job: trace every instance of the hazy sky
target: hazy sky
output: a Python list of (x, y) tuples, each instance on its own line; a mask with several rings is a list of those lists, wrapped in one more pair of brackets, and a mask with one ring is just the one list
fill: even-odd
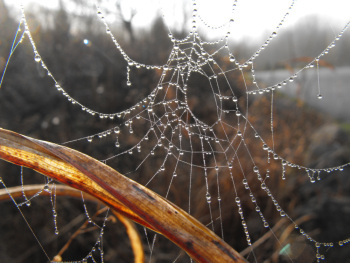
[[(290, 0), (238, 0), (236, 10), (233, 17), (235, 22), (231, 28), (232, 35), (239, 39), (245, 36), (256, 36), (268, 31), (272, 32), (284, 15), (292, 1)], [(285, 26), (291, 25), (306, 16), (318, 14), (326, 23), (335, 34), (350, 20), (350, 0), (295, 0), (295, 4), (286, 20)], [(163, 13), (170, 27), (177, 21), (181, 24), (183, 8), (183, 1), (177, 0), (121, 0), (126, 11), (131, 6), (137, 8), (137, 13), (133, 21), (136, 26), (143, 26), (149, 24), (157, 14)], [(223, 24), (232, 17), (231, 8), (233, 0), (197, 0), (197, 4), (198, 14), (208, 23), (213, 26), (217, 26)], [(58, 6), (58, 0), (51, 0), (41, 1), (37, 0), (33, 2), (41, 3), (53, 8)], [(112, 0), (104, 0), (102, 5), (107, 6), (111, 3), (116, 3)], [(13, 5), (18, 5), (19, 0), (6, 0)], [(221, 31), (214, 31), (209, 34), (223, 35)], [(186, 0), (189, 9), (193, 0)], [(110, 10), (115, 10), (115, 4), (111, 4)], [(21, 1), (28, 5), (31, 0)], [(64, 2), (69, 2), (69, 0), (61, 0)]]
[[(251, 36), (255, 36), (264, 31), (273, 31), (288, 9), (292, 1), (288, 0), (238, 0), (235, 12), (233, 17), (235, 21), (230, 31), (239, 38), (244, 35)], [(291, 25), (306, 16), (319, 15), (321, 19), (330, 22), (329, 27), (334, 27), (334, 31), (337, 31), (345, 25), (350, 19), (350, 1), (346, 0), (296, 0), (294, 6), (286, 20), (285, 26)], [(198, 14), (211, 25), (216, 26), (223, 24), (231, 18), (232, 14), (231, 12), (232, 0), (197, 0)], [(171, 1), (160, 1), (163, 7), (165, 15), (169, 21), (173, 21), (177, 19), (179, 10), (182, 7), (173, 3), (181, 1)], [(148, 1), (143, 1), (143, 9), (146, 15), (149, 8), (146, 3)], [(133, 2), (140, 2), (136, 0), (128, 1)], [(191, 3), (191, 0), (186, 0)], [(139, 17), (141, 18), (141, 12)]]

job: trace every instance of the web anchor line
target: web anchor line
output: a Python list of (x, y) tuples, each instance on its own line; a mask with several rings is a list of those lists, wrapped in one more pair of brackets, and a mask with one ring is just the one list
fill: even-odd
[[(284, 80), (273, 85), (263, 89), (255, 89), (247, 92), (247, 94), (251, 94), (253, 95), (267, 93), (281, 88), (285, 86), (290, 82), (293, 82), (300, 74), (302, 72), (307, 69), (314, 68), (316, 63), (317, 70), (319, 67), (319, 59), (326, 55), (336, 46), (336, 42), (339, 41), (350, 25), (350, 20), (344, 27), (341, 31), (327, 47), (317, 56), (310, 62), (302, 68), (300, 69), (291, 76), (285, 79)], [(322, 95), (321, 97), (317, 97), (322, 100)], [(320, 95), (322, 94), (317, 94)]]

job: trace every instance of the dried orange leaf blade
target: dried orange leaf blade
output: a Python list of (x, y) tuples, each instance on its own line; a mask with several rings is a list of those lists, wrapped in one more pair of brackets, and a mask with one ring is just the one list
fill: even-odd
[(211, 231), (181, 209), (145, 187), (122, 175), (108, 166), (84, 154), (69, 148), (27, 137), (4, 129), (0, 129), (0, 158), (8, 161), (34, 169), (56, 180), (92, 195), (114, 209), (133, 220), (162, 234), (183, 249), (195, 260), (199, 262), (246, 262), (242, 256)]

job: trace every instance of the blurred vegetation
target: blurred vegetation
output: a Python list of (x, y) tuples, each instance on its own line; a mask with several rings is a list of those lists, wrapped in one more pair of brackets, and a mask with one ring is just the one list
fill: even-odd
[[(37, 47), (50, 70), (69, 93), (80, 102), (98, 111), (110, 113), (124, 110), (147, 96), (157, 82), (161, 72), (141, 70), (131, 70), (131, 80), (136, 88), (130, 89), (126, 84), (126, 63), (106, 34), (105, 29), (95, 16), (94, 8), (76, 0), (74, 4), (75, 12), (70, 12), (61, 0), (59, 10), (52, 10), (36, 7), (26, 13)], [(40, 67), (33, 66), (33, 54), (30, 46), (26, 44), (18, 47), (11, 60), (0, 93), (1, 127), (41, 139), (59, 143), (93, 134), (115, 126), (116, 121), (92, 118), (69, 103), (53, 88), (53, 84)], [(350, 206), (348, 170), (344, 175), (327, 177), (315, 185), (309, 185), (307, 176), (298, 174), (293, 170), (287, 170), (287, 181), (280, 180), (280, 162), (271, 161), (269, 186), (280, 204), (295, 219), (309, 213), (314, 218), (303, 225), (309, 232), (323, 240), (340, 239), (350, 234), (347, 224), (350, 214), (344, 210)], [(277, 93), (274, 103), (275, 150), (292, 162), (324, 168), (326, 163), (315, 162), (321, 150), (316, 147), (324, 141), (312, 141), (313, 136), (324, 124), (333, 122), (315, 111)], [(133, 15), (125, 19), (122, 12), (117, 12), (119, 19), (112, 29), (124, 50), (134, 59), (143, 63), (163, 65), (167, 60), (172, 45), (162, 19), (158, 18), (146, 29), (134, 28), (132, 23)], [(332, 39), (322, 31), (322, 26), (315, 22), (314, 37), (310, 40), (308, 32), (299, 30), (303, 23), (283, 32), (276, 42), (272, 42), (256, 63), (258, 69), (274, 69), (282, 67), (296, 57), (316, 56)], [(84, 212), (81, 201), (58, 199), (59, 226), (67, 226), (65, 233), (56, 240), (52, 238), (52, 216), (48, 199), (37, 198), (36, 206), (22, 209), (51, 256), (59, 249), (79, 225), (71, 222)], [(4, 262), (45, 262), (44, 258), (14, 207), (10, 204), (1, 204), (3, 217), (0, 221), (0, 232), (1, 240), (0, 253)], [(225, 240), (238, 251), (245, 249), (245, 238), (238, 213), (233, 209), (232, 188), (229, 176), (221, 176), (220, 182), (224, 204), (222, 210)], [(131, 262), (132, 254), (125, 232), (121, 226), (109, 221), (105, 235), (105, 261), (110, 262)], [(250, 120), (268, 144), (272, 144), (270, 137), (270, 96), (250, 101), (249, 108), (243, 103), (239, 104), (243, 113), (249, 110)], [(1, 0), (0, 1), (0, 72), (3, 71), (17, 25), (17, 21)], [(350, 161), (348, 136), (338, 129), (333, 138), (325, 147), (330, 150), (327, 164), (341, 160), (338, 165)], [(202, 103), (211, 95), (211, 91), (197, 86), (189, 95), (189, 103), (193, 108), (196, 115), (210, 123), (213, 117), (209, 114), (212, 110), (211, 103)], [(195, 176), (192, 183), (195, 194), (191, 214), (205, 223), (208, 218), (207, 204), (203, 198), (206, 190), (202, 176)], [(266, 232), (253, 214), (254, 208), (242, 184), (238, 194), (247, 198), (242, 200), (251, 235), (255, 241)], [(277, 241), (273, 238), (256, 249), (257, 262), (285, 262)], [(79, 236), (65, 255), (68, 260), (80, 260), (96, 239), (96, 234)], [(99, 159), (103, 159), (112, 152), (113, 142), (104, 140), (96, 144), (74, 144), (75, 148)], [(159, 237), (152, 257), (155, 262), (171, 262), (179, 252), (176, 248)], [(188, 180), (179, 178), (173, 185), (168, 199), (187, 210), (188, 206), (187, 188)], [(253, 190), (271, 226), (281, 219), (259, 184)], [(350, 65), (350, 37), (344, 38), (328, 62), (336, 66)], [(8, 186), (20, 184), (19, 168), (0, 162), (1, 177), (5, 175)], [(113, 167), (121, 172), (130, 171), (139, 160), (125, 156), (113, 162)], [(233, 43), (233, 49), (239, 59), (249, 58), (255, 44)], [(161, 155), (159, 160), (155, 159), (147, 167), (143, 166), (133, 178), (142, 182), (154, 173), (154, 164), (164, 159)], [(330, 262), (341, 262), (350, 257), (350, 251), (346, 249), (340, 250), (332, 249), (326, 255)], [(242, 103), (245, 99), (241, 90), (242, 76), (238, 74), (230, 74), (230, 80)], [(169, 182), (160, 178), (151, 184), (155, 191), (165, 194)], [(289, 235), (290, 244), (302, 244), (306, 254), (314, 250), (297, 236)], [(266, 153), (257, 150), (252, 152), (260, 168), (266, 166)], [(247, 154), (243, 150), (239, 153), (245, 174), (251, 174)], [(25, 183), (43, 181), (41, 177), (25, 169)], [(131, 145), (145, 131), (139, 130), (125, 140)], [(252, 130), (246, 137), (247, 145), (254, 146)], [(229, 132), (223, 128), (217, 131), (219, 137)], [(281, 236), (286, 225), (276, 231), (276, 235)], [(187, 262), (186, 256), (180, 255), (178, 262)], [(300, 263), (305, 253), (292, 260)], [(185, 31), (174, 32), (178, 37), (184, 36)], [(335, 212), (329, 208), (338, 206), (340, 210)], [(214, 159), (208, 158), (208, 164), (214, 163)], [(211, 181), (217, 180), (213, 175), (209, 175)], [(89, 39), (89, 44), (84, 44), (83, 39)], [(89, 209), (95, 209), (94, 204), (89, 204)], [(295, 38), (295, 31), (302, 33)], [(239, 179), (243, 174), (234, 174)], [(214, 202), (213, 207), (219, 208)]]

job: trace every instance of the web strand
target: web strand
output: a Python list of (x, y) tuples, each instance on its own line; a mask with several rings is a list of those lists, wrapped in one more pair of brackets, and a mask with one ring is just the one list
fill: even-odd
[[(227, 22), (221, 25), (211, 25), (199, 15), (200, 9), (196, 1), (192, 1), (192, 20), (189, 34), (181, 39), (176, 39), (168, 24), (168, 35), (172, 48), (164, 65), (154, 65), (142, 63), (128, 55), (116, 38), (101, 9), (97, 7), (97, 15), (109, 39), (122, 58), (125, 71), (124, 78), (127, 89), (135, 91), (142, 88), (133, 78), (140, 69), (144, 69), (155, 72), (158, 78), (147, 95), (130, 107), (121, 111), (111, 113), (101, 112), (85, 105), (67, 92), (63, 84), (54, 76), (41, 55), (32, 36), (23, 7), (22, 16), (0, 82), (1, 87), (10, 58), (22, 40), (27, 39), (33, 51), (35, 63), (45, 70), (55, 89), (73, 105), (83, 112), (101, 119), (108, 119), (112, 125), (107, 129), (102, 127), (98, 132), (64, 142), (63, 144), (84, 143), (95, 144), (112, 141), (115, 147), (100, 161), (110, 164), (125, 160), (133, 159), (133, 166), (126, 168), (125, 175), (136, 178), (171, 201), (179, 186), (188, 187), (186, 200), (188, 214), (196, 212), (197, 194), (204, 203), (206, 213), (202, 222), (224, 238), (223, 206), (228, 204), (234, 207), (241, 224), (247, 246), (251, 246), (251, 256), (256, 263), (259, 259), (253, 248), (254, 235), (249, 231), (248, 219), (252, 214), (258, 218), (261, 226), (272, 233), (276, 240), (280, 242), (270, 226), (273, 222), (264, 213), (260, 195), (271, 202), (273, 209), (282, 218), (286, 218), (305, 239), (314, 244), (318, 263), (322, 258), (320, 248), (327, 249), (334, 246), (334, 242), (320, 242), (312, 237), (287, 214), (287, 210), (277, 199), (269, 186), (270, 170), (278, 171), (282, 182), (286, 182), (289, 176), (288, 169), (297, 169), (303, 171), (311, 183), (315, 183), (317, 178), (321, 179), (320, 174), (342, 171), (349, 163), (323, 168), (308, 167), (294, 162), (280, 152), (275, 142), (279, 129), (275, 129), (277, 114), (276, 98), (278, 90), (296, 79), (302, 71), (312, 68), (316, 65), (317, 75), (318, 99), (322, 98), (320, 83), (319, 60), (334, 48), (349, 26), (349, 21), (345, 26), (320, 54), (287, 78), (268, 87), (264, 87), (255, 77), (255, 61), (276, 36), (294, 6), (293, 0), (279, 23), (263, 44), (246, 60), (239, 61), (229, 44), (230, 26), (234, 21), (234, 12), (238, 12), (237, 1), (233, 1), (231, 16)], [(256, 120), (251, 111), (251, 105), (258, 98), (265, 98), (270, 95), (270, 104), (266, 111), (267, 120)], [(201, 25), (215, 31), (224, 28), (228, 31), (220, 40), (208, 41), (201, 35)], [(56, 216), (56, 186), (48, 181), (44, 190), (50, 192), (55, 231), (58, 235)], [(82, 197), (84, 210), (88, 222), (99, 228), (101, 233), (96, 244), (100, 250), (100, 261), (104, 260), (102, 248), (102, 235), (107, 215), (101, 228), (92, 219)], [(149, 232), (145, 229), (146, 239), (150, 253), (150, 262), (155, 249), (157, 234), (151, 240)], [(262, 132), (255, 126), (260, 122), (267, 127), (267, 133)], [(347, 238), (338, 241), (339, 247), (349, 242)], [(25, 203), (31, 202), (22, 190)], [(16, 40), (22, 29), (24, 31), (19, 41)], [(91, 253), (89, 257), (93, 262), (97, 262)], [(24, 184), (22, 167), (21, 184)], [(19, 212), (23, 215), (16, 202)], [(203, 185), (198, 186), (199, 180)]]

